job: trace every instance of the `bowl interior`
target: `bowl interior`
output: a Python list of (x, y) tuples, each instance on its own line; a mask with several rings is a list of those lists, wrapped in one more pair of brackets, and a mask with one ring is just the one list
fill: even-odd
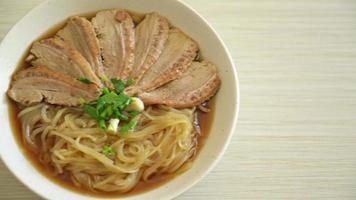
[(52, 27), (72, 15), (86, 13), (109, 8), (122, 8), (143, 13), (155, 11), (168, 18), (171, 23), (182, 30), (198, 42), (203, 57), (217, 65), (222, 81), (222, 86), (216, 97), (216, 110), (210, 134), (191, 169), (167, 183), (151, 191), (130, 197), (128, 199), (161, 199), (173, 198), (193, 185), (211, 169), (222, 155), (235, 129), (238, 110), (238, 84), (236, 71), (233, 65), (232, 60), (224, 45), (212, 28), (194, 11), (187, 6), (176, 0), (104, 0), (57, 0), (44, 2), (29, 13), (15, 25), (2, 42), (0, 49), (0, 85), (2, 101), (0, 105), (3, 132), (0, 136), (0, 153), (3, 160), (10, 170), (26, 185), (41, 196), (50, 199), (85, 199), (89, 197), (69, 191), (53, 183), (40, 174), (36, 170), (21, 152), (11, 131), (9, 122), (8, 107), (6, 99), (6, 93), (11, 76), (21, 57), (33, 41)]

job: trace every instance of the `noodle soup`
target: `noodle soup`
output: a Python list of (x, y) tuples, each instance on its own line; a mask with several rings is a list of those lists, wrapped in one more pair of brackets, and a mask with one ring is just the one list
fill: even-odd
[[(135, 127), (127, 133), (117, 134), (108, 133), (107, 129), (103, 129), (95, 118), (88, 113), (83, 106), (72, 106), (58, 105), (46, 102), (40, 102), (27, 105), (10, 100), (10, 116), (15, 135), (24, 153), (38, 170), (47, 177), (64, 187), (84, 194), (103, 197), (108, 196), (131, 195), (143, 192), (159, 186), (173, 178), (177, 175), (189, 169), (193, 161), (204, 142), (204, 138), (208, 135), (214, 111), (214, 103), (210, 99), (211, 95), (202, 104), (181, 108), (162, 104), (146, 105), (144, 109), (130, 120), (135, 120)], [(44, 34), (38, 41), (55, 36), (57, 32), (64, 28), (64, 22)], [(29, 61), (27, 52), (17, 71), (32, 68), (33, 63)], [(144, 14), (137, 14), (130, 12), (136, 27), (144, 18)], [(202, 57), (196, 56), (193, 62), (200, 62)], [(86, 15), (89, 20), (96, 13)]]
[[(134, 188), (130, 191), (126, 193), (116, 192), (104, 192), (98, 191), (88, 190), (84, 188), (78, 187), (73, 183), (68, 172), (65, 171), (61, 174), (57, 174), (51, 165), (43, 163), (39, 154), (35, 152), (29, 147), (24, 138), (22, 134), (21, 122), (18, 117), (20, 110), (19, 106), (13, 101), (9, 100), (9, 110), (12, 128), (18, 143), (21, 148), (23, 152), (29, 160), (37, 169), (41, 173), (52, 181), (66, 188), (85, 195), (104, 197), (117, 196), (129, 196), (134, 195), (151, 190), (155, 188), (160, 186), (173, 178), (188, 169), (204, 144), (204, 140), (208, 137), (211, 122), (214, 116), (214, 110), (212, 109), (209, 113), (205, 113), (200, 111), (196, 111), (199, 117), (200, 127), (201, 131), (199, 135), (196, 135), (195, 141), (197, 146), (196, 147), (194, 154), (185, 165), (181, 167), (181, 169), (176, 172), (172, 174), (167, 173), (163, 174), (158, 174), (152, 177), (147, 181), (140, 180)], [(209, 106), (214, 109), (214, 103), (212, 99)]]

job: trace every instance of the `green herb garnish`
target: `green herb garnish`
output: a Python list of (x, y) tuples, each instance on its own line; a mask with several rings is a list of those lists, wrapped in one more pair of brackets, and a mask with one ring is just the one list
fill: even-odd
[(102, 152), (105, 156), (109, 157), (110, 156), (115, 156), (116, 155), (116, 151), (111, 147), (107, 145), (105, 145), (102, 150)]
[(128, 133), (129, 131), (133, 131), (137, 124), (137, 121), (135, 120), (131, 120), (130, 122), (124, 125), (120, 128), (120, 133)]
[(105, 130), (106, 128), (106, 123), (104, 119), (99, 119), (98, 123), (100, 128)]
[(125, 113), (115, 112), (117, 113), (114, 113), (115, 118), (117, 118), (121, 120), (126, 121), (129, 119), (129, 115), (128, 117)]
[(130, 86), (135, 84), (135, 81), (131, 79), (130, 79), (128, 80), (127, 81), (126, 86)]
[(86, 84), (92, 84), (93, 82), (88, 79), (84, 77), (80, 77), (78, 80), (83, 83)]
[(125, 87), (125, 83), (121, 80), (115, 79), (111, 79), (111, 83), (112, 82), (117, 93), (120, 93), (124, 91)]
[(98, 118), (98, 114), (96, 108), (90, 105), (86, 104), (85, 106), (84, 104), (84, 111), (90, 115), (91, 117), (96, 119)]
[(138, 111), (132, 111), (128, 113), (131, 117), (134, 117), (138, 115), (139, 114), (141, 113)]
[(110, 90), (109, 89), (105, 87), (105, 88), (102, 89), (102, 93), (105, 94), (111, 93), (110, 92)]
[(108, 88), (102, 88), (102, 94), (96, 101), (89, 103), (85, 103), (83, 106), (84, 111), (93, 118), (97, 121), (99, 127), (105, 131), (109, 131), (108, 128), (110, 125), (109, 121), (112, 119), (116, 119), (127, 123), (121, 127), (119, 132), (126, 133), (134, 129), (138, 121), (134, 121), (133, 118), (141, 112), (135, 111), (129, 112), (125, 110), (127, 106), (131, 104), (132, 98), (128, 96), (124, 93), (125, 87), (135, 83), (129, 80), (126, 84), (121, 80), (115, 79), (110, 79), (115, 89), (111, 90)]

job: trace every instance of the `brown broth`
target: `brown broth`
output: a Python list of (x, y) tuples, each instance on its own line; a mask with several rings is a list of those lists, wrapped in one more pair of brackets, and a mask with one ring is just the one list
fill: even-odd
[[(67, 189), (84, 195), (93, 196), (104, 198), (116, 197), (118, 196), (122, 197), (135, 195), (146, 192), (161, 186), (171, 180), (176, 176), (184, 172), (187, 165), (194, 161), (194, 160), (198, 155), (208, 135), (214, 116), (214, 111), (215, 103), (214, 98), (208, 102), (208, 107), (212, 110), (208, 113), (198, 111), (198, 116), (201, 133), (198, 139), (198, 147), (195, 156), (182, 167), (175, 174), (170, 174), (156, 175), (148, 182), (141, 181), (130, 191), (126, 193), (108, 192), (92, 191), (75, 186), (71, 181), (67, 173), (57, 176), (53, 172), (49, 166), (44, 166), (39, 160), (37, 156), (26, 144), (22, 136), (21, 123), (17, 116), (20, 111), (20, 109), (16, 102), (8, 99), (10, 122), (12, 130), (17, 142), (18, 146), (25, 156), (40, 173), (55, 183)], [(64, 27), (66, 20), (63, 21), (41, 35), (36, 41), (54, 36), (60, 29)], [(29, 53), (30, 46), (15, 69), (15, 72), (30, 66), (25, 60)], [(135, 12), (129, 11), (136, 24), (142, 20), (144, 15)], [(92, 12), (79, 15), (90, 19), (95, 16), (98, 11)]]

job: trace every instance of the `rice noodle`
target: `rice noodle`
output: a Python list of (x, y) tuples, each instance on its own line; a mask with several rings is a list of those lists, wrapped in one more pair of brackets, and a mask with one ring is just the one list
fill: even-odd
[[(83, 112), (82, 109), (56, 106), (41, 103), (24, 109), (18, 115), (21, 120), (24, 140), (29, 147), (38, 154), (40, 161), (47, 166), (51, 166), (55, 174), (68, 173), (73, 183), (77, 186), (93, 190), (112, 192), (127, 192), (136, 186), (139, 181), (148, 181), (157, 174), (174, 173), (183, 169), (182, 167), (195, 153), (197, 143), (196, 139), (197, 135), (193, 125), (195, 109), (187, 109), (179, 110), (162, 106), (158, 107), (148, 107), (144, 112), (137, 116), (138, 124), (135, 131), (125, 134), (110, 135), (101, 130), (93, 119)], [(108, 157), (101, 153), (102, 149), (107, 144), (116, 150), (116, 156)], [(189, 168), (185, 165), (184, 169)]]

